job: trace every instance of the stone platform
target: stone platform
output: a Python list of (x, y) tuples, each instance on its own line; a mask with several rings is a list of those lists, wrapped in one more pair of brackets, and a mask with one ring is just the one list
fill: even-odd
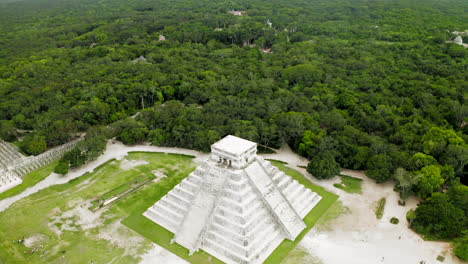
[(226, 263), (262, 263), (284, 239), (294, 240), (306, 226), (302, 220), (320, 200), (319, 196), (276, 168), (271, 163), (256, 155), (256, 143), (232, 136), (228, 136), (212, 145), (211, 157), (145, 212), (144, 216), (174, 233), (173, 241), (187, 248), (191, 254), (200, 248)]

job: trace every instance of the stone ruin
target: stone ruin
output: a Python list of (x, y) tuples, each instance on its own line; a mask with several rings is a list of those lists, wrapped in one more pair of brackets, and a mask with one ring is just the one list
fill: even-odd
[(53, 161), (62, 157), (65, 153), (73, 148), (81, 139), (77, 139), (65, 144), (51, 149), (37, 156), (24, 157), (12, 144), (0, 140), (0, 193), (10, 189), (22, 183), (21, 177), (23, 177), (32, 171), (48, 164)]
[(279, 170), (269, 162), (256, 155), (257, 148), (256, 143), (232, 136), (227, 136), (211, 146), (210, 158), (197, 167), (192, 173), (146, 211), (143, 215), (173, 233), (174, 237), (171, 242), (175, 242), (188, 249), (191, 254), (201, 249), (226, 263), (258, 264), (264, 261), (284, 239), (294, 240), (307, 227), (302, 220), (322, 198)]
[(455, 43), (461, 45), (463, 45), (463, 40), (461, 36), (459, 35), (452, 41)]

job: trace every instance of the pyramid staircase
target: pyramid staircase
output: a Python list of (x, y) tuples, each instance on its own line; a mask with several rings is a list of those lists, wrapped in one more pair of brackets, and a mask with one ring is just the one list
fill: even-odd
[(172, 241), (188, 248), (191, 254), (200, 248), (226, 263), (262, 263), (285, 238), (294, 240), (306, 226), (302, 220), (322, 198), (258, 156), (255, 156), (244, 168), (235, 169), (208, 161), (201, 165), (144, 213), (146, 217), (175, 234)]

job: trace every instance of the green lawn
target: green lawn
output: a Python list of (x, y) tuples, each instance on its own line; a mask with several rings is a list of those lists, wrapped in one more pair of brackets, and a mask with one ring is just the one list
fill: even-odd
[(30, 187), (41, 181), (52, 173), (54, 169), (58, 162), (59, 161), (55, 161), (45, 166), (28, 174), (22, 178), (23, 182), (19, 185), (5, 192), (1, 193), (0, 194), (0, 200), (16, 195), (20, 193), (29, 187)]
[[(191, 157), (160, 153), (130, 153), (127, 159), (146, 160), (149, 164), (141, 165), (128, 170), (121, 170), (119, 161), (112, 160), (99, 167), (92, 173), (86, 174), (65, 184), (52, 186), (38, 192), (15, 203), (9, 208), (0, 214), (0, 263), (89, 263), (93, 261), (97, 263), (138, 263), (137, 255), (141, 254), (151, 246), (151, 241), (145, 239), (133, 231), (122, 226), (110, 233), (129, 242), (136, 237), (139, 243), (127, 243), (126, 249), (100, 237), (102, 233), (115, 223), (145, 208), (148, 203), (153, 203), (159, 190), (167, 188), (166, 179), (185, 177), (194, 167)], [(115, 203), (97, 219), (92, 221), (97, 226), (86, 229), (82, 228), (77, 215), (64, 213), (74, 212), (84, 201), (91, 200), (141, 176), (151, 176), (154, 169), (162, 169), (167, 176), (158, 183), (153, 182), (146, 185), (140, 190)], [(43, 247), (38, 246), (31, 248), (14, 242), (34, 235), (41, 235), (43, 239), (40, 243)], [(51, 227), (57, 228), (62, 232), (60, 235), (52, 231)], [(51, 221), (55, 218), (59, 218), (58, 224), (52, 225)]]
[(361, 186), (362, 180), (362, 179), (357, 178), (345, 175), (340, 175), (341, 179), (341, 183), (338, 184), (334, 184), (334, 187), (341, 189), (349, 193), (356, 193), (361, 194), (362, 192)]

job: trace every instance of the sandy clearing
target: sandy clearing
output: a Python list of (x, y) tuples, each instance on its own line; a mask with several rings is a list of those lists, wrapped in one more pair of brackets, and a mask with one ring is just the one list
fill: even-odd
[(98, 235), (98, 238), (108, 240), (113, 245), (124, 249), (125, 251), (124, 255), (128, 255), (139, 256), (138, 252), (141, 248), (145, 240), (139, 235), (134, 235), (137, 234), (125, 226), (121, 224), (121, 219), (113, 222), (112, 224), (108, 225), (101, 229)]
[[(362, 186), (363, 194), (350, 194), (340, 189), (333, 187), (334, 183), (341, 182), (338, 177), (328, 180), (318, 180), (314, 178), (302, 168), (298, 167), (307, 165), (307, 160), (294, 153), (287, 147), (283, 147), (275, 154), (264, 155), (264, 157), (286, 161), (290, 167), (300, 171), (315, 184), (319, 185), (332, 192), (339, 194), (341, 203), (350, 209), (350, 213), (344, 214), (329, 223), (331, 230), (322, 230), (312, 229), (299, 244), (312, 255), (318, 257), (324, 264), (376, 264), (380, 263), (395, 264), (417, 264), (424, 260), (426, 264), (442, 264), (436, 260), (438, 255), (445, 255), (444, 264), (462, 264), (459, 260), (450, 255), (450, 244), (445, 242), (434, 242), (424, 241), (414, 232), (408, 228), (405, 215), (408, 210), (417, 206), (418, 200), (414, 197), (408, 200), (405, 207), (397, 204), (399, 198), (398, 193), (393, 191), (393, 183), (378, 184), (366, 177), (362, 171), (342, 170), (343, 174), (363, 179)], [(386, 197), (386, 204), (384, 214), (381, 220), (376, 219), (372, 205), (382, 197)], [(397, 226), (388, 222), (392, 217), (396, 217), (401, 221)]]
[(34, 234), (24, 239), (24, 246), (31, 248), (40, 246), (43, 242), (45, 242), (48, 238), (46, 235), (42, 234)]
[(120, 168), (123, 170), (128, 170), (133, 168), (137, 166), (149, 164), (147, 161), (141, 160), (131, 160), (123, 159), (120, 165)]
[(153, 242), (153, 247), (145, 253), (146, 254), (141, 255), (142, 261), (141, 259), (140, 264), (153, 264), (157, 263), (174, 264), (188, 264), (188, 262), (184, 260), (172, 253), (158, 245), (154, 243)]

